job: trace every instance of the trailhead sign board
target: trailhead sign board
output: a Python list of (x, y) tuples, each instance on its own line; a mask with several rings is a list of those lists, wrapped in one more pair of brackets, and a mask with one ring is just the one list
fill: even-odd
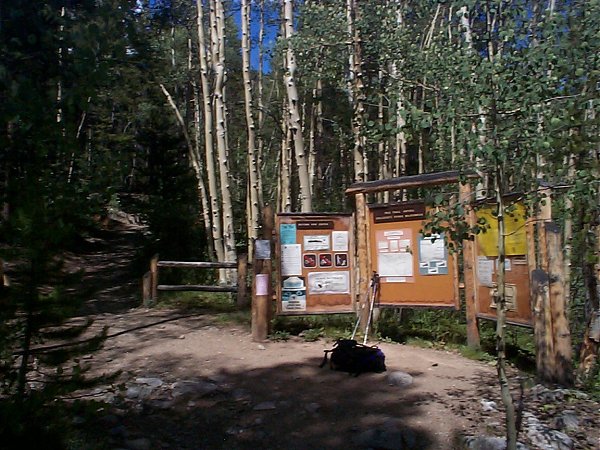
[[(533, 326), (533, 317), (530, 298), (530, 278), (529, 274), (526, 225), (527, 216), (525, 206), (521, 203), (516, 203), (511, 209), (511, 213), (506, 213), (504, 218), (506, 229), (505, 245), (506, 253), (505, 267), (506, 319), (508, 323), (526, 326)], [(498, 261), (498, 221), (495, 215), (496, 205), (489, 205), (479, 209), (476, 213), (477, 218), (486, 220), (487, 229), (483, 232), (478, 234), (476, 239), (477, 257), (476, 267), (478, 291), (476, 309), (478, 317), (488, 319), (496, 320), (496, 305)]]
[(426, 205), (418, 201), (369, 206), (369, 233), (371, 270), (378, 273), (380, 278), (379, 301), (380, 306), (441, 307), (449, 307), (458, 308), (459, 302), (456, 266), (454, 256), (449, 254), (447, 246), (447, 238), (444, 233), (427, 236), (421, 233), (426, 215)]
[(278, 262), (277, 301), (277, 314), (286, 315), (350, 313), (355, 311), (352, 279), (354, 247), (353, 218), (352, 214), (283, 213), (276, 216), (276, 249)]

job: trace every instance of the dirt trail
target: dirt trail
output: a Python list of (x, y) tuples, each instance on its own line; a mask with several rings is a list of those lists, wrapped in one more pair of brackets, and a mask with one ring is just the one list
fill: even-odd
[[(91, 374), (122, 372), (113, 383), (96, 388), (88, 398), (107, 402), (99, 420), (85, 425), (109, 448), (152, 449), (351, 449), (383, 448), (396, 449), (452, 449), (459, 435), (488, 434), (502, 436), (503, 420), (494, 366), (465, 359), (454, 353), (387, 343), (379, 344), (386, 356), (387, 372), (356, 377), (318, 367), (325, 348), (330, 348), (330, 341), (305, 342), (298, 338), (285, 342), (252, 343), (247, 327), (221, 323), (217, 315), (206, 313), (187, 314), (183, 312), (135, 307), (138, 281), (129, 279), (123, 291), (113, 290), (112, 273), (125, 277), (135, 248), (129, 236), (121, 234), (114, 239), (130, 242), (111, 254), (107, 246), (99, 253), (79, 254), (77, 264), (86, 268), (89, 283), (98, 282), (97, 294), (87, 306), (95, 318), (94, 329), (109, 326), (109, 337), (102, 350), (83, 359)], [(597, 404), (566, 391), (561, 398), (577, 411), (578, 425), (568, 432), (572, 448), (593, 449), (599, 442)], [(549, 399), (540, 399), (540, 393), (556, 391), (527, 389), (526, 410), (539, 415), (540, 409), (547, 412), (541, 419), (548, 429), (553, 428), (565, 404), (548, 408)], [(523, 440), (532, 448), (544, 448), (535, 445), (524, 431)]]

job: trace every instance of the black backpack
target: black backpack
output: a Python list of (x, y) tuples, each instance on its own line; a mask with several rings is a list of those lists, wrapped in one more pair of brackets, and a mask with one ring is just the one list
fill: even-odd
[(385, 360), (385, 355), (378, 347), (359, 344), (356, 340), (348, 339), (338, 339), (334, 344), (332, 350), (324, 350), (324, 355), (322, 363), (320, 365), (321, 369), (327, 363), (328, 355), (331, 352), (330, 361), (330, 368), (333, 370), (344, 371), (357, 376), (365, 372), (373, 372), (380, 373), (386, 371)]

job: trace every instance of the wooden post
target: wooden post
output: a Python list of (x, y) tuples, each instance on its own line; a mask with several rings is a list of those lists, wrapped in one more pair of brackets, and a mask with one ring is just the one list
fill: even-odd
[(549, 357), (554, 353), (552, 347), (552, 340), (548, 341), (545, 333), (547, 328), (545, 324), (546, 320), (544, 312), (544, 306), (547, 302), (546, 299), (549, 295), (549, 278), (546, 272), (540, 269), (536, 269), (531, 273), (532, 288), (532, 292), (534, 296), (534, 307), (533, 311), (534, 329), (536, 353), (536, 371), (539, 381), (551, 381), (553, 377), (551, 370), (548, 364)]
[(368, 220), (365, 194), (361, 193), (355, 194), (356, 208), (356, 234), (358, 267), (358, 277), (357, 284), (358, 288), (356, 294), (358, 298), (358, 304), (361, 328), (364, 332), (366, 328), (369, 314), (368, 298), (367, 294), (369, 287), (369, 281), (370, 277), (368, 255), (369, 251), (368, 246)]
[(155, 254), (152, 258), (150, 262), (151, 284), (151, 298), (154, 303), (157, 298), (158, 288), (157, 290), (158, 282), (158, 267), (159, 255)]
[(152, 293), (152, 273), (149, 271), (144, 274), (142, 281), (142, 294), (143, 306), (147, 307), (151, 306), (152, 302), (151, 291)]
[[(554, 381), (563, 385), (571, 385), (573, 381), (573, 372), (571, 339), (566, 309), (567, 305), (567, 294), (564, 283), (565, 278), (561, 232), (558, 226), (554, 222), (545, 223), (548, 255), (549, 287), (549, 302), (552, 327), (550, 331), (552, 336), (554, 352), (551, 359), (553, 367)], [(545, 328), (548, 330), (548, 323)]]
[(244, 253), (238, 254), (237, 267), (237, 296), (236, 303), (238, 307), (243, 307), (248, 305), (247, 279), (248, 263), (248, 255)]
[[(268, 259), (257, 259), (257, 253), (255, 248), (253, 261), (252, 300), (252, 311), (251, 328), (252, 340), (255, 342), (261, 342), (267, 339), (269, 331), (272, 312), (272, 302), (271, 275), (272, 269), (271, 265), (272, 257)], [(274, 225), (273, 209), (270, 205), (266, 205), (263, 209), (263, 226), (262, 235), (264, 240), (268, 240), (272, 251), (272, 236)]]
[[(478, 327), (477, 312), (478, 290), (476, 271), (476, 267), (477, 249), (476, 242), (471, 240), (463, 240), (463, 264), (467, 329), (467, 340), (468, 346), (475, 349), (480, 348), (480, 336)], [(472, 193), (471, 186), (467, 183), (463, 184), (459, 184), (459, 201), (465, 205), (465, 219), (469, 227), (473, 227), (476, 223), (474, 209), (470, 206)]]

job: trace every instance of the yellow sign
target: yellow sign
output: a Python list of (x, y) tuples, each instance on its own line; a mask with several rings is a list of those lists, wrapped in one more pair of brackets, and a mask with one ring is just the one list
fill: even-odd
[[(523, 255), (527, 254), (526, 232), (526, 208), (522, 203), (518, 203), (508, 208), (504, 215), (505, 229), (505, 243), (506, 255), (510, 256), (515, 255)], [(486, 223), (483, 230), (477, 236), (477, 240), (479, 248), (479, 254), (485, 256), (498, 256), (498, 222), (495, 214), (496, 210), (495, 206), (486, 206), (476, 212), (477, 219), (485, 219)]]

